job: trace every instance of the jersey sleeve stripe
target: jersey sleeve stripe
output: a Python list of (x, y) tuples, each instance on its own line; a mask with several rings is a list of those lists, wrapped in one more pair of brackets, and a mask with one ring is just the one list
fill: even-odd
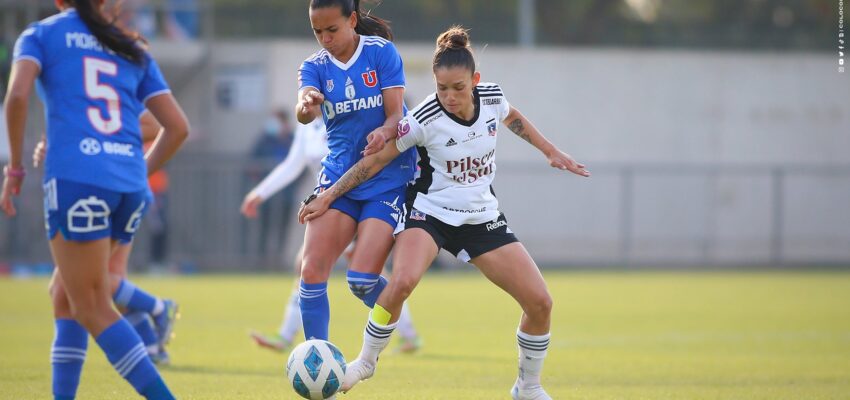
[(497, 97), (501, 97), (504, 95), (501, 93), (487, 93), (483, 94), (480, 94), (479, 96), (480, 98)]
[(436, 99), (434, 99), (421, 107), (417, 110), (413, 112), (414, 116), (418, 117), (427, 112), (428, 112), (436, 107), (438, 107), (438, 104)]
[(379, 41), (385, 43), (389, 42), (388, 40), (380, 36), (366, 36), (365, 39), (367, 41)]
[(404, 85), (390, 85), (392, 86), (381, 87), (382, 90), (393, 88), (397, 88), (399, 87), (403, 88), (406, 86)]
[(142, 104), (146, 104), (148, 100), (152, 99), (154, 97), (165, 94), (170, 94), (172, 90), (168, 89), (161, 89), (163, 90), (156, 91), (148, 95), (142, 100)]
[(420, 118), (416, 118), (417, 121), (421, 124), (422, 124), (430, 118), (438, 114), (443, 111), (439, 107), (432, 112)]
[(42, 69), (42, 65), (40, 60), (35, 57), (27, 55), (20, 55), (14, 59), (13, 63), (24, 60), (26, 60), (34, 62), (40, 68), (38, 69)]
[(420, 124), (435, 114), (435, 112), (441, 111), (439, 107), (435, 107), (419, 115), (414, 115), (414, 117)]

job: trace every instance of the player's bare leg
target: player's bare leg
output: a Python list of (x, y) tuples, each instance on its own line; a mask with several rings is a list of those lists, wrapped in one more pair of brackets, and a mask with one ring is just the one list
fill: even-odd
[(431, 236), (423, 229), (414, 228), (401, 232), (396, 240), (393, 258), (393, 275), (392, 279), (380, 295), (375, 306), (370, 314), (364, 334), (364, 340), (361, 352), (357, 359), (348, 364), (344, 381), (340, 390), (345, 393), (359, 382), (369, 378), (374, 374), (379, 354), (387, 345), (399, 319), (404, 301), (408, 298), (438, 253), (439, 249)]
[(519, 350), (519, 375), (512, 389), (511, 394), (514, 400), (551, 400), (550, 396), (544, 391), (540, 383), (540, 376), (548, 347), (552, 301), (540, 271), (522, 244), (517, 241), (474, 258), (470, 262), (477, 266), (487, 278), (515, 298), (521, 307), (523, 312), (517, 335)]

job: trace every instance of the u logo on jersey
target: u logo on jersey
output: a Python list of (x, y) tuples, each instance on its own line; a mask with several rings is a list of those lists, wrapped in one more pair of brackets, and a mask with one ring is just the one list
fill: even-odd
[(377, 75), (375, 70), (371, 70), (366, 72), (362, 74), (363, 81), (365, 85), (366, 86), (371, 88), (376, 86), (378, 82)]

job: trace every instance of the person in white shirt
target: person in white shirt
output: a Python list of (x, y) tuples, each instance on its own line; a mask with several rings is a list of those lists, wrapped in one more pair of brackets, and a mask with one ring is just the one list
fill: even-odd
[[(321, 161), (328, 153), (327, 132), (321, 119), (317, 119), (306, 125), (298, 124), (292, 146), (286, 158), (276, 167), (255, 187), (246, 195), (241, 207), (242, 214), (248, 218), (257, 218), (259, 208), (263, 202), (284, 188), (294, 183), (305, 169), (309, 169), (314, 176), (318, 176), (321, 169)], [(299, 302), (299, 281), (297, 278), (286, 306), (283, 319), (276, 335), (268, 335), (255, 331), (250, 331), (250, 336), (259, 346), (278, 352), (285, 352), (291, 347), (302, 324)], [(404, 353), (413, 353), (421, 347), (421, 340), (413, 324), (409, 310), (405, 303), (399, 323), (400, 342), (397, 350)], [(294, 262), (295, 276), (299, 278), (303, 247), (297, 252)], [(350, 246), (344, 254), (348, 255), (354, 247)]]
[(403, 302), (410, 295), (441, 248), (478, 267), (486, 277), (517, 300), (523, 311), (517, 334), (519, 353), (519, 375), (511, 391), (514, 400), (546, 400), (551, 398), (541, 387), (540, 375), (548, 347), (552, 301), (538, 267), (508, 226), (491, 186), (496, 170), (496, 142), (499, 122), (505, 123), (511, 131), (540, 150), (552, 167), (586, 177), (591, 176), (584, 166), (550, 142), (515, 108), (511, 107), (498, 84), (481, 83), (466, 31), (459, 27), (453, 27), (439, 36), (433, 62), (437, 90), (399, 122), (397, 137), (380, 151), (362, 159), (331, 187), (306, 203), (299, 212), (299, 220), (303, 222), (320, 216), (335, 199), (366, 180), (402, 152), (415, 146), (419, 153), (420, 174), (408, 192), (404, 219), (398, 228), (393, 261), (394, 275), (372, 309), (364, 333), (364, 343), (359, 357), (348, 365), (341, 391), (345, 392), (374, 374), (379, 354), (386, 346), (396, 326)]

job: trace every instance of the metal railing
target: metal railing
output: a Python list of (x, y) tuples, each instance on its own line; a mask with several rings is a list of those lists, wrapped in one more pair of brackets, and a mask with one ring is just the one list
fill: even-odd
[[(587, 180), (564, 178), (559, 172), (537, 164), (501, 162), (495, 186), (501, 205), (513, 228), (542, 266), (626, 266), (809, 265), (832, 264), (850, 265), (850, 211), (850, 166), (819, 167), (797, 166), (593, 164), (593, 179)], [(299, 188), (288, 190), (289, 203), (279, 195), (270, 199), (263, 221), (247, 221), (238, 212), (243, 196), (270, 165), (232, 156), (182, 155), (169, 166), (171, 185), (168, 202), (170, 262), (199, 266), (203, 271), (289, 269), (291, 257), (301, 243), (303, 230), (293, 220), (298, 201), (312, 186), (314, 177), (304, 177)], [(18, 203), (20, 216), (0, 222), (0, 261), (15, 263), (50, 262), (44, 232), (40, 184), (32, 173)], [(135, 265), (147, 265), (148, 234), (143, 222), (133, 260)]]

